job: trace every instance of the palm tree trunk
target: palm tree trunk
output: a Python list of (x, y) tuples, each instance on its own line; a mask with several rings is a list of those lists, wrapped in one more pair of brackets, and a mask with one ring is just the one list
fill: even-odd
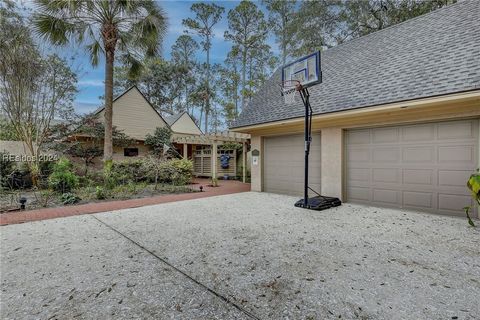
[(107, 51), (106, 54), (105, 82), (105, 109), (104, 116), (105, 120), (104, 125), (105, 125), (104, 146), (104, 162), (109, 163), (112, 161), (113, 153), (112, 128), (113, 124), (112, 116), (113, 118), (113, 75), (114, 55), (114, 51)]

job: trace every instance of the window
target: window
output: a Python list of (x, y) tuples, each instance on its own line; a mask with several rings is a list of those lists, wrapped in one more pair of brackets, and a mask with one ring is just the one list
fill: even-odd
[(127, 157), (134, 157), (138, 156), (139, 152), (138, 154), (138, 148), (124, 148), (124, 156)]

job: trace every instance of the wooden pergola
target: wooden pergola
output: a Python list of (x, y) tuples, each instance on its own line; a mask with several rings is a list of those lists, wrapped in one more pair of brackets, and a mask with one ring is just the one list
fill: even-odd
[(247, 148), (246, 146), (250, 139), (250, 135), (241, 133), (225, 131), (223, 132), (213, 134), (191, 135), (172, 134), (172, 143), (183, 144), (183, 154), (187, 155), (188, 145), (208, 145), (212, 146), (211, 167), (211, 174), (212, 178), (217, 177), (217, 154), (218, 146), (228, 142), (238, 143), (242, 143), (242, 172), (243, 182), (246, 182), (246, 158)]

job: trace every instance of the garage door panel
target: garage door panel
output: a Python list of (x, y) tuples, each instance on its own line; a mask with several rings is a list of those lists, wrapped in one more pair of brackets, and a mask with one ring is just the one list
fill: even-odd
[(414, 147), (404, 147), (402, 150), (402, 158), (403, 162), (418, 163), (426, 163), (424, 162), (432, 163), (435, 157), (434, 156), (434, 147), (432, 146), (416, 146)]
[(352, 134), (349, 133), (351, 132), (347, 132), (347, 138), (349, 142), (351, 145), (358, 144), (366, 144), (370, 143), (370, 134), (371, 136), (370, 130), (366, 129), (368, 130), (358, 130), (356, 131)]
[[(268, 137), (264, 138), (264, 152), (265, 156), (264, 175), (264, 191), (268, 192), (299, 196), (303, 194), (304, 178), (304, 135), (291, 135), (289, 136)], [(313, 134), (310, 152), (309, 177), (309, 185), (315, 190), (320, 190), (321, 176), (320, 177), (321, 159), (320, 154), (321, 150), (319, 134)]]
[(465, 184), (468, 178), (478, 165), (478, 119), (379, 128), (350, 130), (346, 132), (346, 199), (350, 201), (374, 205), (415, 209), (432, 212), (464, 215), (462, 208), (473, 203)]
[(442, 140), (462, 139), (462, 138), (466, 139), (470, 139), (475, 137), (474, 122), (472, 121), (467, 121), (462, 123), (456, 122), (448, 122), (442, 123), (438, 125), (438, 138)]
[[(397, 128), (380, 128), (376, 129), (373, 129), (372, 136), (373, 142), (376, 143), (387, 143), (398, 142), (399, 140), (399, 129)], [(366, 142), (367, 143), (370, 141)]]
[(348, 158), (352, 160), (350, 161), (361, 162), (369, 162), (370, 160), (370, 150), (367, 148), (357, 148), (353, 147), (347, 151), (348, 153)]
[(426, 209), (432, 208), (434, 205), (434, 193), (430, 192), (409, 191), (405, 191), (402, 193), (403, 199), (403, 207), (417, 208)]
[(403, 172), (403, 183), (406, 184), (425, 185), (429, 187), (431, 187), (431, 186), (433, 182), (433, 170), (429, 169), (404, 169)]
[(395, 190), (387, 189), (373, 189), (373, 196), (372, 201), (389, 205), (390, 206), (398, 206), (399, 202), (399, 191)]
[(373, 182), (386, 183), (396, 183), (396, 184), (400, 183), (400, 181), (398, 171), (396, 168), (377, 168), (373, 169), (373, 174), (372, 178)]
[(348, 169), (347, 170), (347, 176), (351, 177), (350, 178), (350, 181), (355, 181), (368, 182), (370, 178), (370, 169), (368, 168), (350, 168)]
[(473, 164), (475, 159), (475, 153), (473, 145), (458, 145), (454, 146), (440, 146), (438, 149), (438, 160), (440, 163), (451, 162), (455, 163), (462, 162)]
[(395, 163), (399, 161), (399, 156), (400, 152), (399, 148), (395, 147), (379, 147), (381, 148), (373, 149), (372, 152), (372, 157), (373, 161), (378, 162), (384, 162)]
[(458, 210), (458, 208), (462, 208), (466, 206), (470, 206), (474, 204), (473, 203), (469, 195), (459, 195), (439, 193), (438, 196), (438, 206), (439, 210), (449, 213), (455, 213), (459, 215), (464, 215), (463, 211)]
[(371, 201), (371, 189), (368, 187), (349, 186), (351, 187), (347, 187), (347, 191), (350, 200), (359, 201)]
[(423, 124), (425, 125), (420, 125), (406, 126), (402, 127), (402, 140), (405, 141), (411, 142), (420, 141), (432, 141), (434, 138), (434, 133), (435, 129), (433, 124)]
[(439, 186), (450, 186), (465, 187), (466, 182), (469, 178), (472, 173), (471, 171), (461, 170), (439, 170), (438, 175), (439, 173)]

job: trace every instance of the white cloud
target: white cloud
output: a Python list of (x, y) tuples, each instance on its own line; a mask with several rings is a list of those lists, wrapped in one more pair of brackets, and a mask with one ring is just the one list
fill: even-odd
[(104, 82), (103, 80), (95, 79), (88, 79), (84, 80), (80, 80), (78, 83), (79, 86), (86, 87), (102, 87), (104, 86)]
[(100, 103), (85, 102), (79, 101), (75, 101), (74, 104), (75, 111), (79, 113), (83, 114), (95, 111), (99, 107)]

